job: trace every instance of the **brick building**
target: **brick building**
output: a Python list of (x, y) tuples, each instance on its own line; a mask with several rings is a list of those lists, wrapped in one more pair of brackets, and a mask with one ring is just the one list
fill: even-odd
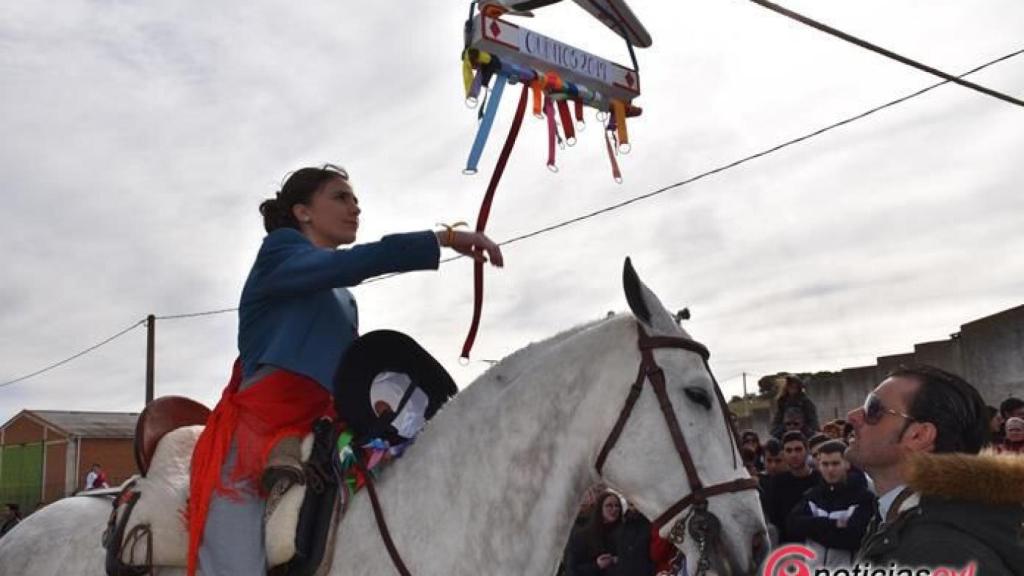
[(40, 502), (49, 503), (74, 493), (84, 487), (85, 477), (93, 463), (99, 463), (107, 475), (111, 487), (118, 485), (137, 471), (133, 454), (133, 439), (138, 413), (23, 410), (0, 427), (0, 502), (18, 502), (24, 511), (32, 511)]

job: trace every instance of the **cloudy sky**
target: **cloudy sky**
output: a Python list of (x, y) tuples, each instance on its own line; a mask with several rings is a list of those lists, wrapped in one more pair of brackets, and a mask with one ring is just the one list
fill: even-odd
[[(96, 2), (63, 0), (56, 3), (4, 2), (0, 7), (0, 163), (4, 223), (0, 228), (0, 382), (10, 381), (79, 352), (145, 317), (233, 308), (264, 232), (256, 208), (295, 167), (334, 161), (348, 167), (364, 208), (361, 240), (474, 217), (514, 108), (516, 91), (508, 91), (478, 177), (460, 174), (475, 131), (475, 116), (462, 102), (459, 60), (467, 2)], [(730, 395), (740, 390), (739, 374), (830, 369), (873, 363), (875, 356), (911, 350), (915, 342), (945, 338), (963, 323), (1022, 303), (1024, 296), (1024, 161), (1024, 109), (954, 86), (946, 86), (846, 127), (658, 197), (507, 247), (507, 269), (488, 272), (484, 317), (474, 357), (492, 360), (569, 327), (626, 307), (620, 284), (621, 261), (629, 254), (645, 280), (670, 308), (691, 307), (689, 331), (712, 349), (712, 365)], [(631, 6), (652, 32), (654, 47), (640, 52), (643, 116), (630, 124), (633, 152), (623, 158), (624, 184), (613, 183), (594, 115), (576, 147), (560, 154), (558, 175), (545, 170), (545, 123), (528, 117), (495, 203), (488, 232), (501, 241), (674, 183), (927, 86), (934, 78), (814, 31), (743, 0), (634, 1)], [(954, 74), (1024, 47), (1024, 4), (1019, 1), (788, 0), (787, 6)], [(459, 367), (457, 355), (472, 311), (471, 267), (465, 261), (356, 288), (364, 331), (387, 326), (411, 333), (446, 364), (463, 387), (488, 366), (482, 361)], [(139, 410), (144, 398), (145, 330), (140, 327), (94, 352), (32, 379), (0, 388), (0, 423), (22, 409)], [(226, 314), (157, 322), (157, 394), (185, 394), (212, 404), (220, 394), (235, 354), (236, 315)], [(629, 62), (623, 43), (576, 6), (569, 3), (541, 10), (527, 26), (619, 62)], [(1023, 55), (971, 76), (978, 83), (1024, 98)]]

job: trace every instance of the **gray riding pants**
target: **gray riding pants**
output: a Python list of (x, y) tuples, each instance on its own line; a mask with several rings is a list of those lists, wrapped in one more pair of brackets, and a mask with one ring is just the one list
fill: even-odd
[[(229, 498), (215, 492), (212, 496), (199, 553), (199, 572), (204, 576), (264, 576), (266, 572), (266, 552), (263, 520), (265, 501), (257, 495), (245, 484), (236, 483), (234, 487), (238, 489), (241, 499)], [(228, 486), (228, 477), (237, 457), (237, 446), (233, 443), (221, 472), (222, 480)]]
[[(263, 517), (266, 503), (248, 483), (234, 483), (240, 498), (229, 498), (214, 491), (208, 512), (203, 537), (199, 551), (199, 572), (204, 576), (265, 576), (267, 568)], [(237, 443), (233, 440), (230, 450), (221, 471), (221, 478), (225, 486), (231, 485), (229, 477), (237, 458)], [(249, 387), (273, 371), (273, 367), (266, 366), (259, 369), (240, 385), (239, 391)]]

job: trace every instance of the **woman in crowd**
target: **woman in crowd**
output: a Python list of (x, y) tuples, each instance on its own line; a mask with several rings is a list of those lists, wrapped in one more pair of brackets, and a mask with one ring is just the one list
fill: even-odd
[(651, 539), (651, 524), (637, 512), (632, 510), (623, 515), (620, 496), (612, 492), (604, 492), (597, 500), (585, 527), (577, 532), (570, 543), (566, 566), (568, 576), (650, 576), (654, 574), (654, 564), (650, 558)]
[(758, 435), (755, 431), (748, 429), (741, 432), (741, 448), (747, 448), (753, 452), (753, 456), (752, 460), (754, 467), (758, 473), (763, 473), (765, 469), (764, 452)]

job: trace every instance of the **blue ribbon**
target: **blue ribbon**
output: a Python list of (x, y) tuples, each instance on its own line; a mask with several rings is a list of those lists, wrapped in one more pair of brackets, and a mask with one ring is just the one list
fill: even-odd
[(477, 171), (477, 167), (492, 126), (504, 88), (507, 82), (507, 77), (503, 74), (499, 73), (489, 96), (485, 113), (479, 125), (476, 137), (472, 146), (464, 173), (467, 174), (475, 174)]

